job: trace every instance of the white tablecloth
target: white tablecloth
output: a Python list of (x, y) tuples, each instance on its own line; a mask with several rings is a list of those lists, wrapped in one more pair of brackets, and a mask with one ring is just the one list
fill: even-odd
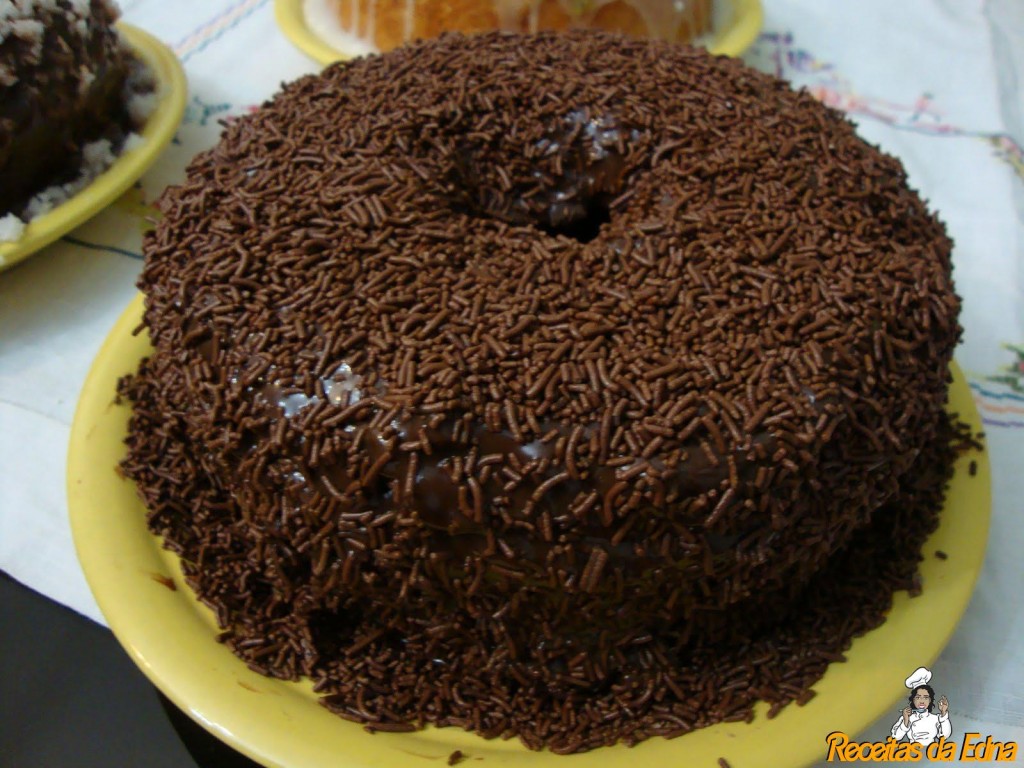
[[(1014, 0), (765, 0), (766, 28), (746, 61), (782, 76), (851, 115), (864, 137), (903, 159), (913, 184), (940, 214), (956, 242), (955, 277), (964, 302), (965, 337), (957, 357), (967, 375), (985, 424), (993, 471), (993, 515), (987, 562), (963, 622), (933, 669), (937, 685), (950, 699), (955, 741), (971, 730), (1024, 744), (1024, 567), (1020, 566), (1024, 543), (1024, 44), (1024, 2)], [(0, 277), (0, 567), (24, 583), (97, 621), (103, 620), (79, 571), (70, 537), (64, 490), (65, 453), (77, 395), (92, 359), (114, 321), (132, 297), (141, 262), (142, 215), (163, 187), (180, 179), (190, 157), (217, 141), (220, 119), (249, 110), (270, 96), (282, 82), (319, 68), (290, 45), (275, 26), (271, 0), (125, 0), (124, 19), (162, 38), (181, 58), (191, 84), (187, 112), (174, 143), (134, 189), (93, 220)], [(890, 712), (860, 737), (884, 740), (894, 718)]]

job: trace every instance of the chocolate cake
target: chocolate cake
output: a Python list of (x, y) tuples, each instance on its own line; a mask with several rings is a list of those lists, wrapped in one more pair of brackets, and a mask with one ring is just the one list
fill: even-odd
[[(63, 199), (60, 186), (74, 182), (86, 167), (90, 179), (110, 166), (114, 153), (132, 132), (143, 125), (149, 112), (132, 107), (133, 96), (152, 90), (151, 77), (132, 54), (112, 25), (120, 13), (108, 0), (11, 0), (0, 5), (0, 185), (0, 220), (14, 216), (26, 221)], [(55, 188), (49, 196), (44, 193), (49, 188)]]
[(379, 730), (406, 730), (431, 722), (569, 752), (750, 717), (754, 701), (806, 701), (810, 686), (856, 635), (881, 621), (894, 589), (911, 587), (923, 539), (934, 526), (954, 454), (945, 403), (959, 310), (944, 229), (907, 184), (901, 163), (862, 141), (845, 118), (774, 78), (698, 50), (597, 32), (568, 34), (447, 36), (298, 79), (255, 113), (229, 123), (220, 145), (194, 159), (185, 182), (162, 197), (164, 217), (147, 241), (141, 286), (154, 353), (121, 388), (134, 405), (124, 469), (147, 504), (150, 527), (177, 553), (197, 596), (215, 610), (227, 644), (253, 667), (276, 677), (310, 676), (334, 712)]

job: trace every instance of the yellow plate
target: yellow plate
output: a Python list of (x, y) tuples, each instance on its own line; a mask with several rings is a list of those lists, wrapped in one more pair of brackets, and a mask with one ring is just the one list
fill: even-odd
[(182, 118), (186, 101), (187, 87), (185, 75), (175, 55), (158, 39), (139, 29), (126, 24), (119, 24), (118, 28), (133, 50), (154, 74), (160, 99), (157, 107), (141, 132), (143, 143), (120, 156), (113, 165), (86, 187), (65, 202), (29, 223), (18, 240), (0, 243), (0, 271), (12, 266), (83, 223), (106, 207), (133, 184), (155, 161), (172, 138)]
[[(634, 748), (612, 747), (570, 757), (528, 751), (516, 741), (488, 741), (451, 727), (408, 734), (366, 733), (360, 726), (335, 717), (319, 705), (309, 683), (286, 683), (259, 676), (217, 642), (214, 618), (183, 583), (177, 558), (162, 550), (145, 526), (143, 509), (132, 484), (114, 473), (122, 455), (129, 406), (113, 401), (117, 378), (133, 371), (150, 348), (145, 337), (130, 335), (141, 319), (142, 299), (138, 297), (120, 318), (99, 353), (84, 386), (72, 429), (68, 462), (68, 492), (73, 535), (85, 576), (112, 630), (144, 673), (176, 704), (221, 739), (264, 765), (294, 768), (361, 767), (398, 768), (410, 764), (410, 755), (443, 761), (456, 749), (489, 765), (541, 768), (565, 763), (580, 767), (633, 768), (637, 765), (713, 765), (723, 756), (733, 765), (793, 767), (824, 759), (827, 734), (838, 729), (855, 735), (891, 706), (904, 694), (903, 680), (910, 671), (934, 660), (950, 638), (968, 602), (983, 561), (990, 513), (989, 468), (986, 453), (976, 452), (960, 458), (940, 526), (926, 544), (921, 571), (926, 590), (916, 599), (897, 593), (890, 617), (880, 628), (854, 641), (847, 663), (833, 664), (815, 688), (819, 694), (805, 707), (789, 706), (771, 721), (764, 717), (767, 706), (757, 705), (758, 718), (751, 724), (721, 724), (668, 741), (655, 737)], [(950, 407), (980, 432), (979, 419), (962, 372), (955, 365)], [(946, 561), (933, 556), (939, 548), (950, 555)], [(967, 468), (973, 460), (978, 471), (972, 476)]]
[[(732, 12), (726, 22), (714, 30), (707, 46), (711, 53), (738, 57), (750, 47), (757, 37), (763, 24), (763, 12), (760, 0), (730, 0)], [(324, 65), (354, 57), (354, 52), (337, 49), (319, 36), (307, 25), (303, 0), (275, 0), (274, 7), (276, 21), (288, 39), (298, 48), (315, 60)]]

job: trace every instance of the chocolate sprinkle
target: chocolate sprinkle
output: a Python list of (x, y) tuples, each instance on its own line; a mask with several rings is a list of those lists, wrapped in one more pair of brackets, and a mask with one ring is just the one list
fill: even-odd
[(177, 586), (171, 578), (158, 573), (151, 573), (150, 576), (153, 581), (160, 584), (171, 591), (177, 591)]
[(220, 145), (194, 159), (185, 182), (162, 197), (163, 219), (145, 242), (145, 323), (156, 351), (120, 389), (134, 403), (125, 468), (146, 503), (150, 528), (181, 558), (190, 586), (217, 613), (225, 643), (259, 673), (288, 679), (309, 676), (329, 709), (374, 731), (448, 724), (560, 753), (681, 734), (721, 721), (750, 721), (758, 699), (779, 708), (799, 700), (858, 635), (880, 624), (896, 589), (912, 589), (924, 539), (933, 529), (962, 436), (944, 411), (958, 312), (945, 230), (908, 186), (901, 164), (862, 141), (843, 117), (768, 75), (694, 49), (584, 32), (570, 34), (451, 36), (332, 67), (288, 85), (260, 110), (228, 124)]

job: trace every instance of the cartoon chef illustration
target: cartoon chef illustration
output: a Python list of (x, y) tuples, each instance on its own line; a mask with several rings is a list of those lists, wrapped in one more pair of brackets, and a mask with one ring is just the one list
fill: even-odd
[[(927, 745), (941, 738), (948, 738), (951, 734), (951, 725), (948, 715), (948, 700), (944, 694), (936, 702), (934, 689), (928, 684), (933, 674), (926, 668), (920, 667), (906, 679), (905, 684), (910, 691), (908, 706), (902, 710), (901, 715), (891, 729), (892, 736), (898, 741), (905, 740)], [(934, 713), (937, 704), (938, 714)]]

